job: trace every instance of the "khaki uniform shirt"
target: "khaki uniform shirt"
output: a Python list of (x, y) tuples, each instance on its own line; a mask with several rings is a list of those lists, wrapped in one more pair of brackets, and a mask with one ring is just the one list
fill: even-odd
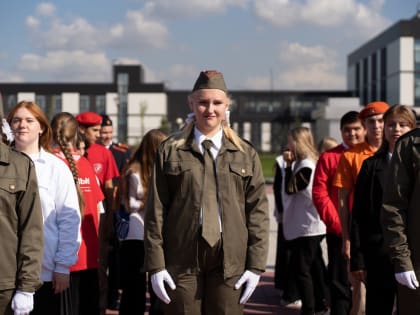
[[(199, 237), (201, 199), (202, 195), (204, 160), (192, 133), (182, 131), (163, 142), (158, 151), (154, 173), (152, 177), (145, 216), (145, 266), (148, 271), (153, 273), (165, 269), (174, 275), (182, 273), (198, 273), (198, 262), (197, 253)], [(258, 154), (249, 143), (242, 141), (244, 151), (240, 151), (230, 140), (223, 136), (222, 146), (216, 159), (216, 163), (219, 186), (222, 231), (224, 277), (228, 278), (242, 274), (247, 269), (256, 272), (265, 271), (268, 249), (268, 238), (269, 226), (268, 205), (265, 189), (265, 183)]]
[(43, 227), (42, 212), (39, 197), (35, 168), (29, 157), (10, 148), (6, 144), (0, 143), (0, 239), (1, 245), (0, 274), (0, 290), (6, 290), (15, 288), (20, 291), (33, 292), (41, 285), (40, 277), (43, 248)]

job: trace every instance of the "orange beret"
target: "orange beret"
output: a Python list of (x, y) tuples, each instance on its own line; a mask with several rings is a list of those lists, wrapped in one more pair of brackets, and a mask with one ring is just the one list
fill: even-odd
[(101, 125), (102, 120), (102, 116), (96, 113), (92, 112), (85, 112), (78, 114), (76, 117), (76, 119), (80, 125), (88, 126)]
[(379, 101), (375, 101), (377, 102), (372, 102), (368, 104), (360, 111), (358, 115), (359, 119), (364, 119), (370, 116), (381, 114), (385, 113), (388, 110), (389, 106), (387, 103)]

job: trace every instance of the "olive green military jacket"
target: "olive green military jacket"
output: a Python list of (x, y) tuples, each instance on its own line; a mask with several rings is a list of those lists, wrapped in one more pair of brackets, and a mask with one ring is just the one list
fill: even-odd
[(384, 188), (383, 207), (381, 216), (385, 245), (388, 249), (395, 268), (395, 272), (399, 272), (420, 269), (420, 129), (415, 129), (402, 136), (397, 143), (391, 161), (389, 177), (387, 183)]
[(0, 142), (0, 242), (1, 246), (0, 271), (0, 290), (15, 289), (27, 292), (35, 292), (42, 283), (40, 278), (43, 249), (43, 224), (42, 213), (38, 190), (35, 168), (29, 157), (12, 149)]
[[(198, 272), (197, 248), (200, 235), (200, 214), (203, 182), (204, 160), (194, 139), (194, 132), (183, 131), (167, 139), (159, 148), (152, 177), (145, 214), (145, 267), (151, 273), (166, 269), (173, 275)], [(259, 273), (265, 271), (268, 249), (268, 237), (269, 227), (268, 204), (265, 189), (265, 183), (259, 158), (256, 151), (249, 143), (242, 141), (243, 151), (239, 150), (224, 134), (222, 145), (216, 160), (220, 199), (223, 251), (223, 266), (225, 279), (241, 274), (246, 269)]]

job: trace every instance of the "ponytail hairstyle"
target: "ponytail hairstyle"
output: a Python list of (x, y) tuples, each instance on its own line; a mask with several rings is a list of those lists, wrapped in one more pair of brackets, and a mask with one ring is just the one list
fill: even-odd
[(65, 157), (68, 163), (70, 169), (72, 173), (73, 177), (77, 190), (81, 215), (82, 217), (84, 212), (85, 207), (85, 203), (83, 193), (80, 188), (78, 180), (79, 176), (77, 166), (72, 154), (72, 149), (76, 148), (78, 129), (78, 124), (74, 116), (67, 112), (62, 112), (55, 115), (52, 120), (51, 123), (53, 139), (53, 142), (59, 146)]

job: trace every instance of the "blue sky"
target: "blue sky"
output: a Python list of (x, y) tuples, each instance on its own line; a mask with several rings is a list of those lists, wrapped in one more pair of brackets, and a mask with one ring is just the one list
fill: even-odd
[(265, 90), (273, 88), (283, 90), (298, 89), (346, 89), (346, 69), (347, 55), (368, 40), (399, 20), (412, 18), (416, 13), (418, 0), (214, 0), (210, 1), (194, 0), (157, 0), (151, 1), (129, 0), (80, 0), (47, 2), (2, 0), (0, 4), (0, 18), (2, 29), (0, 33), (0, 82), (111, 82), (112, 63), (130, 64), (141, 63), (145, 69), (146, 82), (165, 82), (170, 89), (190, 89), (200, 70), (215, 69), (223, 72), (229, 89), (246, 89)]

